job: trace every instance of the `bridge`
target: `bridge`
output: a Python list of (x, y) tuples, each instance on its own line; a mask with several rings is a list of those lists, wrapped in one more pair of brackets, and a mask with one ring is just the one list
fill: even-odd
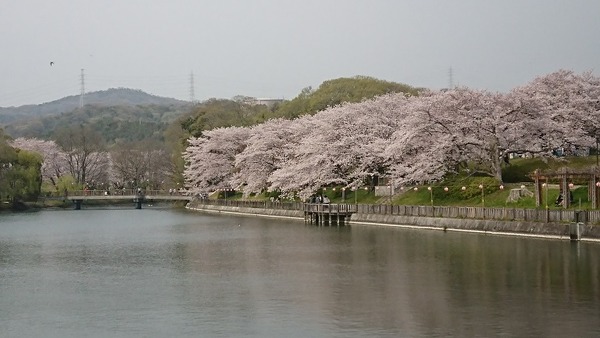
[(125, 189), (120, 190), (113, 190), (109, 191), (105, 190), (85, 190), (69, 191), (59, 198), (71, 200), (75, 206), (75, 210), (80, 210), (81, 206), (84, 201), (132, 201), (135, 205), (136, 209), (142, 209), (142, 203), (156, 201), (184, 201), (188, 202), (194, 197), (181, 192), (161, 190), (147, 190)]

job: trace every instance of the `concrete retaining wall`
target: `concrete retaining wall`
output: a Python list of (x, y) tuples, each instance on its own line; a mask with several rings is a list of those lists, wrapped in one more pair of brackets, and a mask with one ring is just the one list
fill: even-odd
[[(367, 226), (372, 225), (406, 227), (450, 231), (465, 231), (504, 235), (512, 235), (541, 237), (561, 239), (570, 239), (569, 232), (569, 223), (550, 223), (518, 221), (505, 221), (474, 219), (464, 219), (389, 215), (371, 214), (357, 214), (352, 215), (349, 221), (349, 225), (356, 225)], [(252, 215), (266, 217), (289, 218), (300, 220), (304, 219), (304, 211), (292, 210), (257, 208), (212, 205), (206, 205), (199, 203), (191, 202), (185, 207), (190, 210), (213, 213), (222, 213)], [(600, 226), (585, 225), (581, 240), (600, 241)]]
[[(350, 224), (357, 224), (366, 225), (370, 224), (389, 225), (407, 225), (411, 226), (442, 230), (472, 231), (477, 232), (494, 233), (506, 235), (521, 235), (541, 237), (549, 237), (569, 239), (569, 223), (548, 223), (519, 221), (508, 221), (465, 219), (438, 218), (428, 217), (416, 217), (385, 215), (367, 214), (353, 214), (350, 220)], [(600, 227), (589, 225), (585, 225), (582, 239), (600, 239)]]
[(238, 214), (262, 216), (288, 218), (304, 219), (304, 215), (303, 211), (297, 210), (272, 209), (262, 208), (237, 207), (233, 206), (205, 205), (198, 203), (191, 203), (186, 206), (187, 209), (191, 210), (215, 213), (223, 213)]

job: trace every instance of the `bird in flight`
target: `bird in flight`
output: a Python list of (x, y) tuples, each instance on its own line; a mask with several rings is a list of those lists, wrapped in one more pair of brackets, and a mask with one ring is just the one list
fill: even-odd
[(54, 64), (54, 63), (52, 60), (50, 63), (50, 66), (53, 66)]

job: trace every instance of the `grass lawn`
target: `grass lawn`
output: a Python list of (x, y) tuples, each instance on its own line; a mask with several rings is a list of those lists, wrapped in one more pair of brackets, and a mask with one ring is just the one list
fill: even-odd
[[(503, 167), (503, 184), (490, 177), (461, 175), (450, 177), (443, 181), (431, 185), (398, 187), (394, 190), (394, 196), (376, 196), (373, 189), (361, 189), (354, 191), (338, 186), (325, 187), (323, 194), (327, 195), (333, 203), (385, 204), (410, 205), (461, 206), (475, 206), (521, 208), (535, 208), (535, 196), (524, 196), (513, 202), (508, 201), (511, 190), (524, 188), (532, 193), (536, 192), (532, 174), (537, 169), (544, 171), (557, 170), (563, 167), (580, 170), (593, 169), (596, 165), (597, 157), (594, 155), (586, 157), (569, 157), (545, 159), (538, 158), (526, 159), (520, 158), (510, 160), (510, 164)], [(590, 209), (592, 205), (588, 198), (588, 190), (587, 181), (574, 181), (572, 209)], [(541, 208), (560, 209), (562, 206), (555, 206), (555, 202), (559, 193), (559, 180), (556, 179), (543, 188)], [(248, 200), (267, 200), (278, 195), (274, 193), (252, 195)], [(242, 199), (242, 194), (237, 192), (228, 194), (227, 198), (233, 200)]]

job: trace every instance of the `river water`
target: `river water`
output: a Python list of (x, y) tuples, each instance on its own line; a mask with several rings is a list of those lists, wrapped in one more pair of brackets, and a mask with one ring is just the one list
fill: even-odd
[(443, 336), (600, 337), (600, 244), (381, 227), (314, 227), (301, 221), (195, 213), (181, 210), (149, 208), (141, 209), (46, 210), (37, 212), (0, 215), (0, 337), (428, 337)]

